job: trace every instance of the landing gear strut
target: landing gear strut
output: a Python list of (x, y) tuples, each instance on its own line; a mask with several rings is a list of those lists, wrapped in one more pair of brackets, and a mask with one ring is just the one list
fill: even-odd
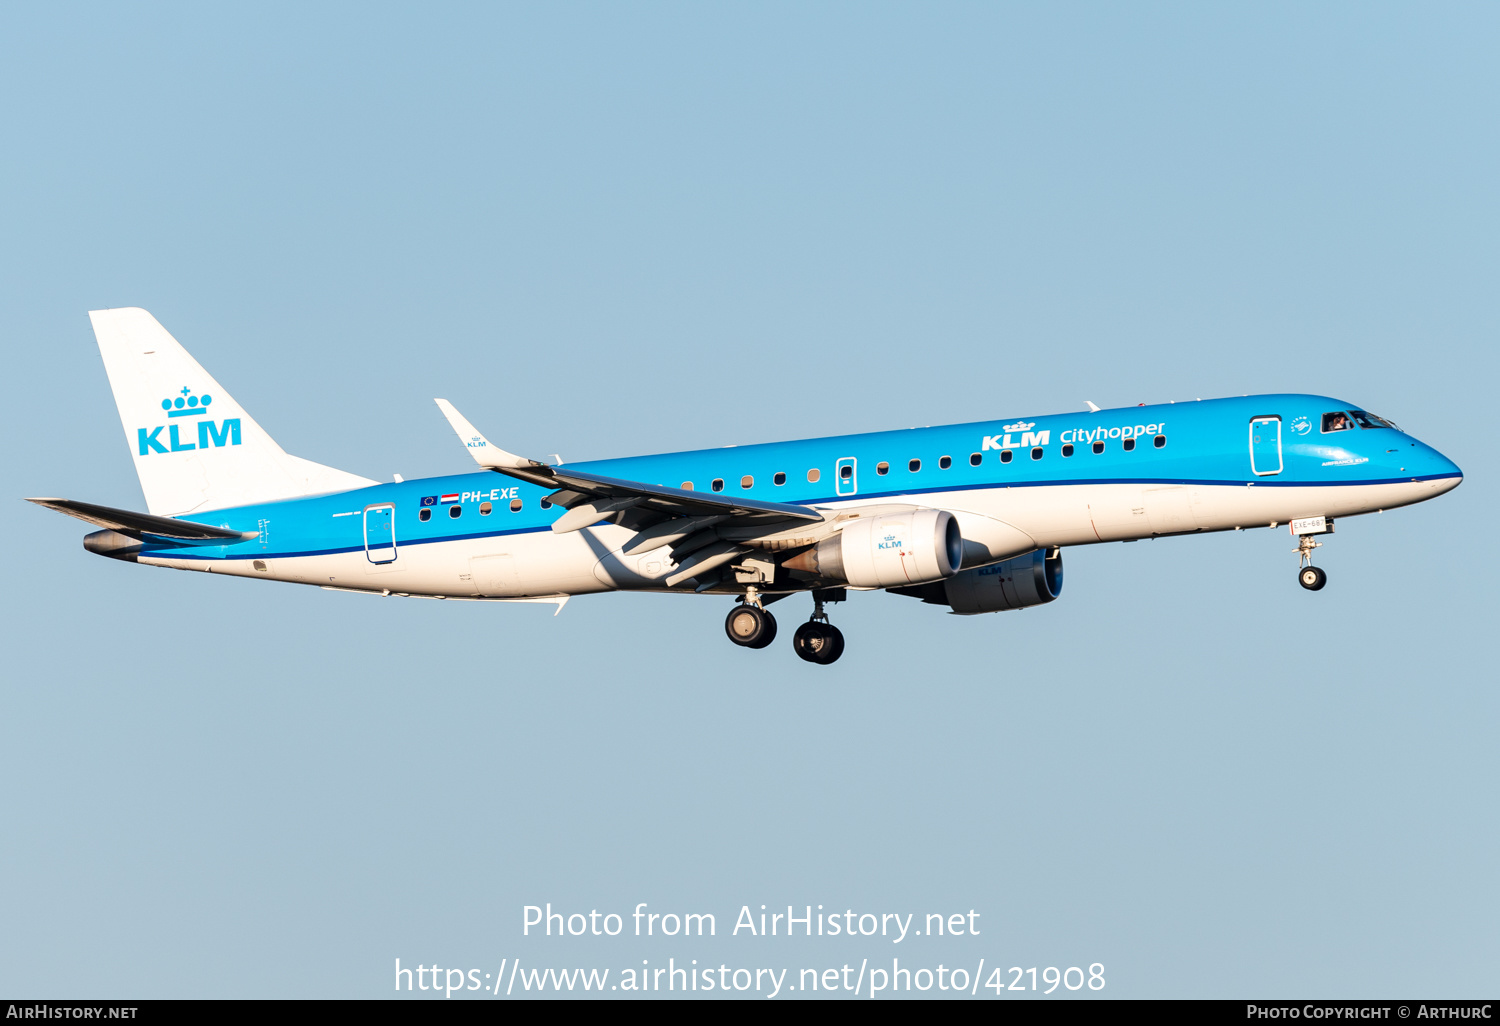
[(845, 645), (844, 638), (841, 631), (830, 623), (824, 609), (825, 595), (816, 589), (813, 593), (815, 608), (810, 620), (797, 628), (793, 638), (794, 649), (799, 657), (806, 661), (825, 665), (834, 662), (842, 655)]
[(1320, 568), (1313, 566), (1311, 562), (1313, 549), (1320, 547), (1322, 543), (1313, 541), (1312, 535), (1299, 535), (1299, 545), (1297, 551), (1299, 555), (1299, 567), (1298, 579), (1301, 586), (1310, 591), (1322, 590), (1327, 581), (1327, 573)]

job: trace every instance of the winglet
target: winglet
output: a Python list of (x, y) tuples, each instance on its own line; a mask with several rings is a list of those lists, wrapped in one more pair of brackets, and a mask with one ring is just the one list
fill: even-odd
[(450, 424), (468, 449), (469, 453), (480, 466), (490, 469), (507, 470), (528, 469), (537, 466), (536, 462), (516, 455), (494, 446), (460, 413), (446, 399), (438, 398), (434, 400)]

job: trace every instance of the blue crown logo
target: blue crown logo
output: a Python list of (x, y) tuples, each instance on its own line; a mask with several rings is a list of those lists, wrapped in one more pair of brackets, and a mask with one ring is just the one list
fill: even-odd
[(208, 408), (212, 402), (212, 395), (204, 394), (200, 396), (191, 394), (191, 389), (183, 387), (180, 394), (174, 398), (166, 398), (161, 401), (162, 410), (167, 411), (169, 417), (199, 416), (208, 412)]

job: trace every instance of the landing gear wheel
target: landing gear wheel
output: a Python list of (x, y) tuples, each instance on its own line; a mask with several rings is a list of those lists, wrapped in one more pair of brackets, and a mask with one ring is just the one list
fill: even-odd
[(843, 635), (839, 629), (825, 622), (810, 621), (799, 626), (794, 634), (793, 643), (794, 649), (799, 657), (806, 661), (825, 665), (836, 661), (841, 655), (845, 646)]
[(739, 604), (731, 611), (725, 622), (725, 630), (731, 641), (741, 646), (751, 648), (763, 648), (771, 643), (777, 632), (776, 621), (770, 614), (760, 607), (747, 604)]
[(844, 652), (845, 642), (842, 632), (835, 626), (827, 623), (826, 629), (829, 634), (829, 645), (827, 651), (819, 661), (824, 664), (830, 664), (838, 660)]
[(778, 630), (778, 624), (774, 617), (768, 612), (762, 609), (761, 614), (764, 618), (766, 626), (760, 637), (746, 646), (753, 649), (762, 649), (767, 647), (775, 640)]
[(1326, 573), (1320, 568), (1313, 566), (1306, 566), (1299, 571), (1299, 582), (1303, 588), (1312, 591), (1320, 590), (1325, 586), (1327, 579)]

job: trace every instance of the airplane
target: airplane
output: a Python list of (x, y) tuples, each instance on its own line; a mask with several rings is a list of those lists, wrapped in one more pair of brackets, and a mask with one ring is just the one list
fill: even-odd
[(1088, 411), (564, 464), (515, 455), (493, 444), (443, 398), (435, 402), (478, 466), (471, 474), (382, 483), (287, 454), (146, 310), (122, 307), (89, 313), (149, 512), (145, 513), (55, 497), (28, 500), (100, 528), (83, 539), (88, 552), (140, 564), (294, 583), (368, 595), (563, 605), (571, 596), (617, 590), (732, 597), (724, 630), (739, 647), (765, 649), (778, 634), (769, 606), (790, 595), (810, 592), (814, 612), (793, 634), (793, 649), (806, 662), (829, 665), (841, 656), (845, 641), (825, 609), (854, 591), (884, 590), (966, 615), (1025, 608), (1055, 601), (1062, 585), (1064, 547), (1286, 525), (1297, 544), (1300, 586), (1318, 592), (1328, 577), (1311, 559), (1336, 520), (1427, 501), (1460, 485), (1463, 472), (1440, 452), (1358, 405), (1319, 395), (1270, 394)]

